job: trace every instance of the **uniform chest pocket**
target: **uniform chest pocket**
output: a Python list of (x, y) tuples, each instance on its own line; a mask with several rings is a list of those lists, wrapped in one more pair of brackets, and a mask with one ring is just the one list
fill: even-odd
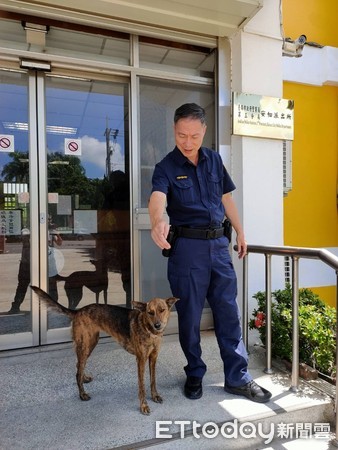
[(223, 194), (223, 177), (216, 174), (210, 173), (209, 172), (207, 176), (208, 184), (208, 189), (210, 198), (215, 201), (219, 201), (221, 198)]
[(191, 179), (187, 178), (188, 179), (183, 179), (175, 180), (174, 183), (174, 195), (177, 196), (178, 200), (179, 201), (184, 204), (190, 204), (194, 203), (195, 199), (194, 189), (193, 182)]

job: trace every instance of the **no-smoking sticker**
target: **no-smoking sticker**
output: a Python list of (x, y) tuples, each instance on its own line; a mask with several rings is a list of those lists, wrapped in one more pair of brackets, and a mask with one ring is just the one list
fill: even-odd
[(66, 138), (65, 141), (65, 155), (81, 156), (81, 139), (72, 139)]
[(4, 135), (0, 134), (0, 152), (13, 152), (15, 151), (14, 142), (14, 135)]

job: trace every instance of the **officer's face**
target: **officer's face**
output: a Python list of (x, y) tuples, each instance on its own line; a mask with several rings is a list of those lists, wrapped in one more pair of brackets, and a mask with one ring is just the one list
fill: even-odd
[(206, 130), (206, 125), (202, 124), (200, 120), (187, 118), (182, 118), (174, 125), (175, 141), (178, 148), (187, 158), (195, 164), (197, 164), (198, 160), (198, 151), (201, 147)]

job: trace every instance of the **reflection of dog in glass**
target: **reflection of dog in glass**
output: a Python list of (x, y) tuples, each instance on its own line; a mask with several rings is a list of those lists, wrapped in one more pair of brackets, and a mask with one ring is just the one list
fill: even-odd
[(91, 259), (90, 261), (95, 267), (95, 271), (76, 271), (67, 276), (56, 275), (57, 281), (65, 281), (64, 287), (68, 300), (70, 309), (76, 309), (82, 298), (83, 294), (83, 287), (86, 287), (90, 290), (95, 293), (97, 305), (99, 302), (99, 296), (101, 291), (103, 291), (104, 303), (107, 304), (108, 274), (108, 269), (107, 262), (102, 259), (95, 260)]

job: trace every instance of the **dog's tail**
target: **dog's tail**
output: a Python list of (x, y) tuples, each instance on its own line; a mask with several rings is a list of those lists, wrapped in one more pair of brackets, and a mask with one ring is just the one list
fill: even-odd
[(31, 286), (32, 289), (47, 306), (48, 307), (53, 309), (68, 316), (69, 318), (73, 319), (76, 313), (76, 311), (67, 308), (62, 305), (53, 299), (51, 296), (41, 289), (35, 286)]

